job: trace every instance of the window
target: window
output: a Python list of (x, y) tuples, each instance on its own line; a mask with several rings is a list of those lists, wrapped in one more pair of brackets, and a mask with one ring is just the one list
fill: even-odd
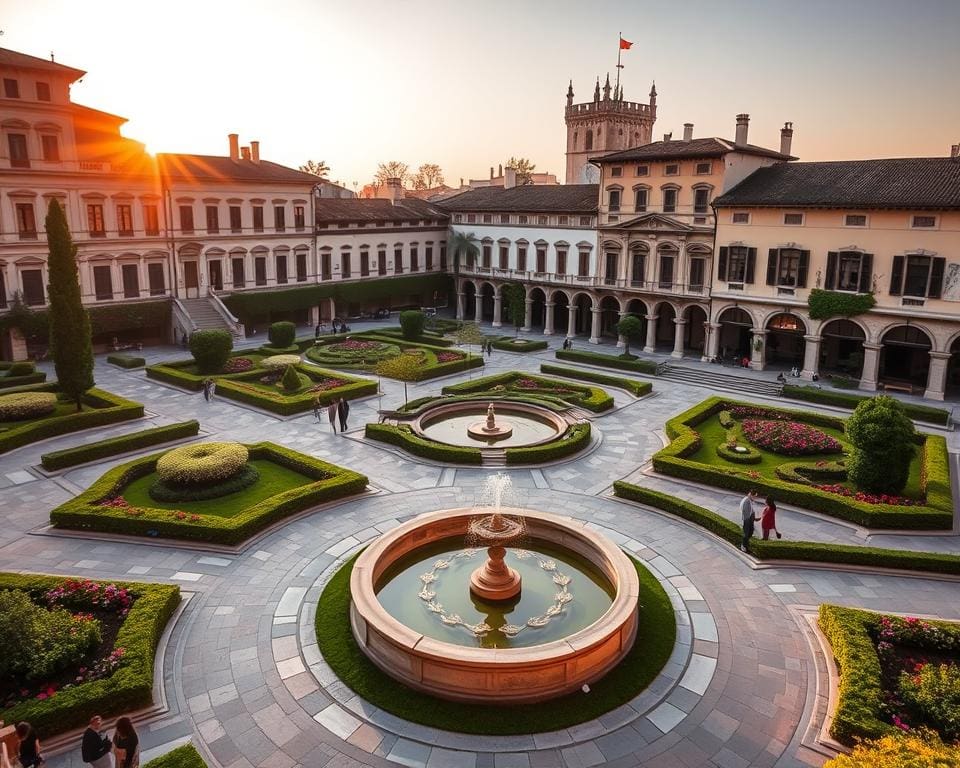
[(704, 284), (705, 268), (706, 260), (700, 257), (690, 258), (689, 269), (689, 290), (699, 292), (703, 290)]
[(707, 213), (708, 209), (710, 190), (702, 187), (694, 190), (694, 213)]
[(402, 247), (396, 246), (394, 252), (394, 273), (396, 274), (403, 273), (404, 269), (403, 260), (403, 252)]
[(665, 249), (659, 253), (659, 274), (658, 287), (662, 289), (671, 289), (673, 286), (674, 270), (677, 252), (672, 249)]
[(548, 217), (546, 216), (538, 216), (537, 221), (538, 225), (543, 226), (547, 226), (548, 224)]
[(415, 245), (411, 245), (410, 252), (410, 272), (419, 272), (419, 260), (418, 247)]
[(631, 276), (630, 274), (631, 285), (635, 287), (644, 285), (645, 276), (646, 258), (647, 254), (646, 251), (640, 248), (636, 248), (631, 253)]
[(718, 279), (731, 283), (754, 283), (757, 249), (744, 246), (731, 246), (719, 248), (718, 269)]
[(525, 215), (519, 215), (518, 218), (518, 224), (520, 224), (524, 225), (528, 223), (528, 217)]
[(43, 160), (49, 162), (59, 162), (61, 158), (60, 159), (58, 136), (50, 134), (41, 135), (41, 147)]
[(731, 219), (732, 223), (737, 224), (750, 224), (750, 214), (747, 212), (734, 212)]
[(647, 210), (648, 200), (648, 190), (645, 188), (638, 188), (634, 189), (635, 195), (634, 212), (644, 212)]
[(503, 270), (507, 269), (509, 265), (509, 246), (501, 245), (499, 248), (499, 268)]
[(274, 228), (276, 232), (281, 232), (285, 231), (285, 208), (282, 206), (274, 206)]
[(540, 273), (545, 273), (547, 270), (547, 266), (546, 262), (547, 258), (547, 250), (545, 246), (538, 246), (536, 249), (536, 271)]
[(620, 208), (621, 194), (621, 190), (617, 189), (612, 189), (608, 191), (609, 196), (608, 209), (611, 212), (619, 212)]
[(500, 217), (500, 223), (503, 224), (509, 224), (510, 222), (510, 218), (509, 214), (501, 214)]
[(482, 223), (488, 224), (492, 223), (492, 215), (490, 214), (484, 214), (482, 217)]
[(566, 215), (560, 215), (558, 218), (558, 226), (568, 226), (569, 222), (569, 217)]
[(620, 166), (615, 166), (611, 168), (611, 177), (622, 177), (623, 168)]
[(475, 214), (468, 214), (467, 217), (467, 223), (474, 223), (476, 222), (476, 218)]
[(867, 216), (862, 214), (849, 214), (844, 216), (844, 225), (850, 227), (867, 227)]
[(447, 261), (446, 246), (443, 244), (441, 244), (440, 249), (440, 262), (439, 266), (440, 270), (446, 271), (447, 267)]
[(233, 287), (236, 288), (241, 289), (245, 287), (245, 259), (242, 257), (234, 257), (231, 261), (233, 283)]
[(592, 216), (579, 216), (579, 226), (589, 227), (592, 223)]
[(945, 264), (945, 258), (922, 255), (899, 255), (894, 257), (891, 275), (890, 295), (937, 298), (941, 296)]
[(104, 221), (103, 204), (86, 204), (87, 212), (88, 234), (92, 237), (105, 237), (106, 234)]
[(527, 266), (526, 262), (527, 256), (527, 247), (524, 245), (517, 245), (517, 270), (523, 272), (527, 271)]
[(484, 244), (481, 249), (482, 255), (481, 266), (488, 269), (491, 265), (492, 251), (492, 246), (488, 244)]
[(118, 234), (122, 236), (132, 236), (134, 232), (132, 210), (132, 206), (128, 204), (118, 204), (116, 209)]
[(665, 166), (664, 175), (668, 176), (672, 176), (679, 175), (679, 164), (669, 164)]
[(303, 251), (298, 251), (295, 256), (296, 282), (307, 282), (307, 252)]
[(431, 245), (427, 245), (425, 248), (425, 268), (428, 272), (433, 270), (433, 249)]
[(159, 228), (158, 207), (153, 204), (145, 204), (143, 207), (145, 231), (147, 235), (155, 236), (159, 234)]
[(189, 205), (181, 205), (179, 208), (179, 215), (182, 234), (193, 234), (194, 229), (193, 208)]
[(328, 250), (321, 254), (321, 280), (327, 280), (331, 279), (331, 254)]
[(352, 275), (351, 253), (345, 251), (341, 253), (341, 273), (343, 279), (349, 279)]
[(258, 286), (263, 286), (267, 284), (266, 269), (266, 257), (260, 256), (254, 258), (255, 274), (255, 284)]
[(461, 223), (462, 219), (462, 215), (458, 213), (453, 216), (454, 223)]
[(608, 285), (616, 285), (618, 277), (619, 267), (619, 252), (615, 251), (606, 251), (604, 254), (604, 283)]
[(285, 253), (276, 253), (275, 258), (276, 284), (286, 284), (288, 281), (288, 269), (287, 254)]
[(590, 270), (590, 252), (582, 249), (579, 253), (578, 270), (578, 277), (585, 277), (589, 276)]
[(18, 234), (21, 240), (37, 238), (37, 231), (33, 203), (16, 203), (16, 214)]
[(263, 206), (255, 205), (253, 208), (253, 228), (254, 232), (264, 232), (264, 211)]
[(589, 151), (593, 149), (593, 134), (592, 130), (587, 130), (585, 138), (585, 150)]
[(4, 276), (2, 272), (0, 272), (0, 309), (6, 309), (8, 305), (7, 298), (7, 292), (5, 280)]
[(935, 228), (937, 224), (937, 220), (936, 216), (924, 215), (916, 215), (912, 217), (911, 226), (914, 228)]
[(670, 188), (663, 190), (663, 213), (671, 213), (676, 211), (677, 203), (677, 189), (673, 188)]
[(566, 266), (567, 260), (567, 253), (566, 249), (559, 249), (558, 247), (556, 254), (556, 274), (561, 276), (566, 274), (567, 270)]
[(698, 175), (709, 175), (712, 170), (712, 164), (709, 162), (701, 162), (696, 164), (695, 169), (695, 173)]
[(783, 219), (784, 225), (797, 226), (803, 225), (804, 221), (804, 213), (785, 213)]
[(380, 249), (378, 252), (378, 275), (382, 276), (386, 274), (386, 250)]
[(242, 212), (240, 206), (233, 205), (229, 207), (229, 219), (231, 232), (236, 233), (240, 233), (242, 230)]
[(113, 297), (111, 266), (93, 266), (95, 298), (98, 300), (111, 300)]
[(19, 84), (17, 80), (13, 78), (4, 78), (3, 82), (4, 84), (4, 94), (6, 98), (12, 98), (16, 99), (20, 98), (19, 88)]
[(37, 100), (47, 102), (51, 101), (51, 96), (50, 85), (46, 82), (38, 81), (36, 84), (36, 90)]
[(123, 264), (121, 267), (121, 273), (124, 298), (139, 298), (140, 293), (139, 284), (139, 267), (135, 264)]
[(219, 214), (217, 205), (207, 205), (205, 209), (206, 217), (206, 229), (209, 234), (219, 234)]
[(644, 177), (649, 175), (649, 166), (645, 165), (640, 165), (636, 167), (636, 176), (640, 177)]
[(826, 290), (833, 290), (866, 293), (871, 290), (872, 266), (872, 254), (863, 253), (859, 251), (828, 252), (824, 286)]
[(25, 134), (13, 133), (8, 133), (8, 142), (10, 162), (11, 167), (18, 168), (30, 168), (30, 163), (27, 148), (27, 138)]
[(303, 231), (305, 227), (305, 207), (301, 205), (294, 205), (294, 226), (297, 231)]
[(41, 269), (26, 269), (21, 272), (21, 277), (23, 288), (23, 298), (25, 303), (30, 306), (37, 306), (46, 304), (45, 297), (43, 276)]
[(767, 277), (766, 281), (767, 285), (789, 288), (806, 287), (809, 262), (809, 251), (792, 248), (775, 248), (768, 251)]
[(155, 296), (164, 295), (166, 291), (165, 284), (165, 276), (163, 264), (157, 263), (151, 263), (147, 265), (148, 273), (148, 279), (150, 295)]

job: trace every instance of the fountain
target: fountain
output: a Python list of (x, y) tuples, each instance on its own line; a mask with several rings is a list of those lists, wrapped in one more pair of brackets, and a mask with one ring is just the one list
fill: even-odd
[[(505, 564), (506, 547), (519, 541), (525, 530), (522, 519), (510, 519), (503, 516), (501, 510), (503, 495), (512, 482), (508, 475), (498, 473), (488, 478), (487, 485), (493, 492), (494, 510), (491, 515), (474, 519), (469, 522), (467, 541), (472, 546), (488, 546), (488, 559), (484, 565), (474, 571), (470, 580), (470, 589), (473, 594), (485, 600), (496, 601), (510, 600), (520, 593), (521, 577), (516, 571)], [(493, 423), (493, 404), (489, 404), (488, 413), (488, 423)]]
[(470, 424), (467, 429), (468, 435), (476, 439), (487, 440), (500, 440), (511, 436), (513, 432), (513, 427), (509, 424), (496, 422), (494, 407), (493, 403), (489, 403), (487, 408), (485, 421), (477, 422)]

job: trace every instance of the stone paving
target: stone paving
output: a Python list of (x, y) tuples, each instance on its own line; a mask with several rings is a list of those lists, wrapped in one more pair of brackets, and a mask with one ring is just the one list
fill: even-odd
[[(142, 371), (123, 371), (98, 360), (95, 377), (101, 386), (146, 404), (146, 420), (47, 441), (0, 456), (0, 569), (178, 583), (191, 597), (167, 644), (163, 673), (168, 713), (139, 727), (146, 757), (192, 739), (212, 766), (282, 768), (297, 766), (532, 766), (817, 766), (825, 760), (805, 735), (818, 698), (816, 657), (801, 617), (825, 601), (960, 620), (955, 581), (802, 568), (757, 569), (749, 558), (699, 529), (608, 495), (613, 480), (623, 478), (668, 491), (733, 517), (737, 499), (727, 494), (652, 476), (644, 469), (663, 442), (663, 421), (707, 396), (705, 389), (671, 382), (640, 401), (614, 389), (616, 411), (594, 420), (601, 439), (581, 457), (542, 468), (509, 470), (522, 505), (585, 519), (646, 560), (672, 593), (681, 641), (663, 675), (636, 701), (595, 721), (555, 733), (495, 739), (438, 732), (392, 717), (355, 698), (324, 666), (309, 633), (319, 589), (330, 570), (377, 533), (420, 512), (476, 503), (487, 471), (437, 466), (362, 439), (362, 424), (402, 401), (403, 384), (384, 380), (383, 395), (355, 403), (346, 435), (334, 434), (310, 414), (285, 420), (218, 398), (212, 402), (148, 380)], [(124, 458), (101, 462), (48, 477), (35, 468), (42, 452), (185, 418), (199, 418), (203, 436), (246, 441), (271, 440), (366, 473), (377, 492), (282, 524), (235, 553), (151, 541), (133, 542), (67, 536), (44, 530), (49, 510)], [(960, 552), (957, 536), (880, 536), (808, 513), (784, 509), (779, 520), (787, 537)], [(443, 384), (509, 369), (534, 370), (554, 357), (552, 351), (530, 355), (495, 352), (484, 371), (410, 386), (410, 398), (437, 393)], [(79, 749), (50, 758), (51, 768), (79, 765)], [(151, 362), (183, 355), (170, 349), (146, 351)], [(951, 451), (958, 449), (956, 433), (949, 432)]]

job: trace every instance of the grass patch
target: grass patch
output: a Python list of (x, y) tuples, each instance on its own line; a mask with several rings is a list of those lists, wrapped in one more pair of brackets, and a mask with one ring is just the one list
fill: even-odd
[(349, 617), (350, 596), (349, 582), (356, 556), (341, 568), (328, 583), (320, 597), (315, 624), (318, 644), (326, 661), (345, 684), (372, 704), (409, 721), (454, 732), (491, 735), (508, 735), (534, 733), (564, 728), (593, 719), (627, 702), (649, 685), (662, 669), (673, 649), (676, 632), (674, 612), (668, 597), (656, 578), (637, 561), (633, 561), (639, 577), (641, 613), (634, 647), (618, 666), (593, 685), (589, 694), (576, 693), (546, 702), (530, 705), (496, 706), (459, 703), (442, 700), (410, 689), (382, 672), (365, 656), (352, 635)]

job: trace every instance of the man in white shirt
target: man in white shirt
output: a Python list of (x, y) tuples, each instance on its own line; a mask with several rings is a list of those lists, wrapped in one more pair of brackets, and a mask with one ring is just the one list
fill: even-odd
[(742, 500), (740, 504), (743, 533), (742, 542), (740, 548), (742, 552), (748, 552), (748, 546), (754, 532), (754, 523), (761, 518), (755, 516), (753, 504), (757, 503), (757, 495), (755, 490), (751, 489), (748, 493)]

